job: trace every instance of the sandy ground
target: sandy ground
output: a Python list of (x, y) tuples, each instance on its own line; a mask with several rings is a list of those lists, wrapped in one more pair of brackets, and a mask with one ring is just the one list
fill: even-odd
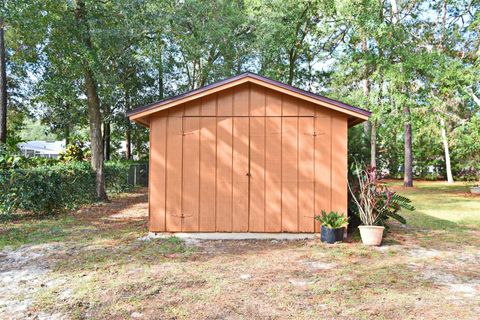
[[(369, 249), (351, 238), (348, 243), (329, 246), (314, 240), (290, 241), (266, 240), (218, 241), (190, 240), (186, 243), (180, 242), (166, 243), (161, 240), (145, 240), (145, 228), (135, 233), (130, 230), (145, 227), (146, 211), (145, 195), (132, 194), (108, 204), (84, 208), (75, 213), (76, 225), (71, 236), (62, 241), (24, 245), (17, 248), (7, 247), (0, 252), (0, 319), (299, 319), (325, 318), (332, 319), (477, 319), (480, 312), (480, 263), (479, 230), (468, 230), (463, 236), (471, 239), (460, 246), (439, 232), (438, 241), (429, 242), (433, 232), (395, 225), (384, 246)], [(82, 241), (77, 241), (86, 231), (100, 236)], [(93, 231), (84, 227), (96, 226)]]

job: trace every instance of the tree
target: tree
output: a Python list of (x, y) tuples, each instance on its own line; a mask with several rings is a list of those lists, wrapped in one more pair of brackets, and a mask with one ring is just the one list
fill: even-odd
[(320, 74), (312, 66), (329, 59), (337, 46), (342, 42), (346, 28), (335, 28), (339, 26), (335, 22), (335, 7), (332, 1), (318, 1), (274, 0), (272, 1), (251, 1), (250, 11), (256, 22), (255, 47), (256, 55), (259, 65), (259, 72), (264, 75), (292, 85), (296, 85), (310, 90), (314, 89), (311, 82), (316, 80), (316, 76)]
[(84, 47), (79, 49), (85, 53), (81, 56), (85, 91), (87, 99), (90, 134), (90, 139), (92, 156), (91, 161), (92, 167), (96, 173), (96, 189), (97, 197), (102, 200), (108, 200), (105, 188), (104, 157), (102, 129), (102, 120), (100, 99), (98, 95), (97, 83), (91, 65), (91, 60), (95, 54), (91, 36), (91, 32), (87, 18), (88, 10), (83, 0), (77, 0), (75, 3), (74, 14), (77, 28), (78, 28), (80, 44)]
[[(412, 135), (411, 112), (410, 107), (406, 102), (403, 107), (404, 119), (404, 187), (413, 187), (413, 162), (412, 139)], [(392, 23), (395, 27), (398, 24), (399, 18), (398, 8), (396, 0), (391, 0), (392, 19)], [(402, 65), (400, 65), (400, 72), (402, 73), (405, 71)], [(404, 94), (405, 92), (404, 86), (402, 90)]]
[(6, 66), (6, 59), (4, 31), (4, 22), (2, 17), (0, 17), (0, 143), (6, 143), (7, 135), (7, 89)]
[(4, 0), (0, 15), (8, 25), (7, 40), (9, 135), (27, 118), (39, 118), (59, 136), (68, 140), (71, 134), (90, 132), (93, 151), (92, 166), (97, 172), (100, 187), (103, 158), (115, 157), (114, 149), (126, 140), (126, 158), (146, 154), (147, 129), (128, 122), (124, 113), (135, 107), (178, 94), (245, 71), (251, 71), (370, 110), (373, 114), (368, 125), (350, 130), (352, 151), (383, 172), (390, 172), (391, 176), (404, 176), (406, 185), (412, 185), (413, 175), (426, 175), (429, 168), (453, 177), (467, 165), (460, 154), (466, 154), (466, 133), (477, 128), (470, 125), (478, 111), (477, 101), (480, 95), (478, 54), (480, 25), (479, 3), (475, 2), (435, 0), (402, 1), (354, 0), (274, 0), (152, 1), (108, 0), (104, 1)]
[[(169, 23), (163, 37), (156, 35), (152, 37), (152, 43), (156, 48), (157, 57), (155, 59), (157, 69), (163, 71), (166, 63), (170, 70), (169, 79), (174, 81), (177, 85), (176, 91), (182, 91), (189, 90), (204, 86), (209, 83), (238, 73), (244, 70), (245, 49), (249, 47), (246, 43), (250, 40), (251, 29), (242, 1), (215, 0), (211, 1), (197, 1), (187, 0), (172, 6), (166, 13)], [(168, 91), (162, 85), (163, 91)]]

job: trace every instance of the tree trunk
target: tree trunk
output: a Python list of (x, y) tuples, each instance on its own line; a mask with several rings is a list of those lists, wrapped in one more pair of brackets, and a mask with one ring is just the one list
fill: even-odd
[[(125, 157), (128, 161), (132, 159), (132, 127), (131, 123), (127, 118), (126, 126), (125, 135), (126, 133), (125, 139), (126, 137), (126, 148)], [(131, 106), (130, 91), (128, 87), (126, 87), (125, 92), (125, 107), (127, 111), (131, 109)], [(159, 98), (162, 99), (163, 97), (163, 70), (161, 74), (159, 71), (159, 81), (161, 80), (162, 84), (161, 88), (159, 85)]]
[[(404, 187), (413, 187), (413, 163), (412, 140), (412, 129), (410, 117), (410, 109), (407, 105), (404, 108), (405, 121), (404, 126)], [(390, 1), (392, 13), (392, 24), (397, 26), (398, 20), (398, 6), (396, 0), (392, 0)], [(400, 71), (403, 72), (403, 68), (400, 64)], [(405, 93), (405, 90), (402, 90), (402, 93)]]
[(364, 122), (363, 123), (363, 131), (366, 139), (368, 140), (370, 136), (371, 127), (371, 123), (370, 121), (366, 121)]
[(158, 95), (160, 100), (164, 98), (164, 75), (163, 77), (164, 72), (162, 55), (162, 51), (160, 51), (160, 54), (158, 68)]
[(106, 104), (103, 109), (104, 113), (103, 114), (103, 133), (104, 153), (104, 157), (105, 161), (109, 161), (111, 158), (111, 108), (109, 104)]
[(443, 0), (442, 3), (442, 12), (441, 17), (442, 15), (441, 24), (442, 28), (441, 35), (441, 43), (442, 51), (444, 48), (445, 41), (446, 27), (446, 23), (447, 5), (446, 0)]
[(90, 136), (92, 157), (91, 164), (96, 173), (96, 193), (99, 200), (108, 200), (105, 188), (105, 181), (103, 151), (103, 140), (101, 126), (102, 123), (100, 109), (100, 104), (96, 84), (94, 80), (93, 75), (88, 67), (84, 67), (84, 73), (86, 92), (88, 103), (88, 111), (90, 130)]
[(290, 63), (289, 68), (289, 72), (287, 82), (290, 86), (291, 85), (293, 84), (294, 74), (294, 64), (295, 62), (293, 61), (291, 62)]
[(70, 142), (70, 126), (67, 124), (64, 129), (64, 136), (65, 142), (65, 146), (68, 146)]
[[(370, 121), (366, 121), (364, 124), (364, 129), (365, 135), (370, 142), (370, 165), (372, 168), (376, 168), (376, 132), (376, 128), (374, 128), (374, 124)], [(369, 69), (367, 64), (365, 64), (363, 84), (363, 92), (366, 102), (366, 108), (369, 104), (370, 87), (369, 76)], [(365, 37), (362, 37), (362, 52), (366, 55), (368, 51), (367, 40)]]
[(370, 152), (371, 150), (370, 166), (373, 168), (377, 168), (376, 157), (376, 128), (376, 124), (373, 120), (371, 123), (370, 140)]
[(412, 140), (412, 129), (410, 117), (410, 109), (407, 105), (404, 109), (404, 113), (406, 118), (404, 125), (404, 187), (413, 187), (413, 163)]
[(105, 160), (108, 161), (110, 160), (111, 156), (111, 125), (109, 120), (105, 120), (107, 121), (104, 121), (104, 148)]
[[(370, 142), (370, 146), (372, 142), (372, 133), (373, 127), (371, 121), (368, 120), (363, 123), (363, 128), (365, 136), (368, 142), (369, 140)], [(370, 90), (369, 81), (367, 77), (367, 71), (365, 71), (365, 78), (363, 81), (363, 92), (366, 99), (368, 99)], [(371, 157), (370, 160), (371, 165), (373, 160)]]
[(0, 17), (0, 143), (6, 143), (7, 135), (7, 90), (6, 67), (6, 56), (4, 40), (4, 24), (2, 19)]
[(451, 169), (450, 155), (449, 150), (448, 138), (447, 138), (445, 122), (442, 118), (440, 121), (441, 131), (441, 135), (444, 148), (445, 158), (446, 167), (447, 179), (448, 183), (453, 183), (454, 181)]
[[(452, 173), (451, 169), (450, 154), (445, 122), (442, 117), (440, 120), (440, 126), (442, 142), (444, 147), (445, 159), (447, 178), (447, 183), (452, 183), (454, 182)], [(442, 0), (442, 22), (441, 27), (442, 25), (441, 38), (441, 46), (443, 52), (445, 48), (446, 22), (447, 6), (446, 0)]]
[(132, 159), (131, 146), (131, 124), (129, 123), (127, 123), (126, 130), (126, 158), (127, 160), (131, 160)]
[(389, 1), (391, 2), (392, 16), (392, 22), (394, 25), (398, 23), (398, 7), (397, 2), (398, 1), (394, 0)]
[[(84, 59), (82, 64), (88, 108), (89, 128), (92, 155), (91, 162), (92, 167), (96, 174), (96, 195), (99, 200), (108, 200), (105, 188), (105, 180), (103, 152), (102, 119), (100, 108), (101, 104), (98, 94), (97, 85), (94, 78), (92, 69), (89, 64), (88, 59)], [(93, 47), (90, 34), (88, 23), (85, 19), (86, 14), (85, 3), (81, 0), (77, 0), (74, 13), (77, 24), (82, 35), (83, 44), (88, 51), (93, 51)]]

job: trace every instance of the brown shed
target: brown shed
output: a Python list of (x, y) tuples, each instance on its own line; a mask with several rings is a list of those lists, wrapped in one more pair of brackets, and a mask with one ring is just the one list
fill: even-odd
[(314, 232), (318, 229), (313, 216), (323, 210), (333, 210), (347, 214), (347, 132), (349, 127), (369, 119), (370, 112), (251, 73), (245, 73), (184, 94), (132, 110), (128, 114), (130, 119), (150, 128), (149, 219), (149, 230), (154, 232)]

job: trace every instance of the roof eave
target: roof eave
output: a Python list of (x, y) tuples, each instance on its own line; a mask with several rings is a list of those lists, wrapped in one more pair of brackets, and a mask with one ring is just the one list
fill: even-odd
[(307, 100), (316, 104), (347, 114), (351, 117), (358, 118), (358, 122), (352, 124), (352, 126), (368, 119), (372, 112), (346, 104), (342, 102), (325, 97), (300, 89), (291, 86), (268, 78), (251, 73), (245, 73), (214, 83), (198, 89), (192, 90), (177, 96), (165, 99), (128, 111), (126, 116), (131, 120), (148, 127), (150, 123), (148, 119), (150, 115), (159, 111), (164, 110), (189, 101), (194, 100), (199, 98), (249, 81), (256, 84), (266, 86), (273, 86), (273, 89), (285, 94), (289, 94), (301, 99)]

